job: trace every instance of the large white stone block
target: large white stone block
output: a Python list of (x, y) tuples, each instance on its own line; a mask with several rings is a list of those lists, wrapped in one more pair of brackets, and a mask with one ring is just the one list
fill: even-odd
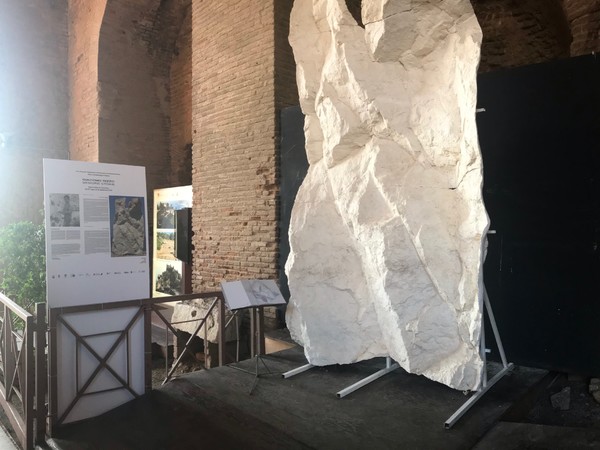
[(306, 145), (310, 168), (297, 196), (290, 225), (291, 252), (286, 266), (291, 294), (286, 319), (293, 338), (303, 345), (309, 362), (316, 365), (354, 362), (378, 356), (390, 356), (406, 369), (460, 390), (478, 388), (482, 369), (478, 346), (481, 328), (482, 266), (488, 221), (481, 196), (482, 168), (475, 123), (476, 77), (482, 35), (469, 0), (362, 0), (363, 30), (348, 11), (344, 0), (295, 0), (291, 18), (290, 42), (294, 50), (301, 107), (304, 113)]

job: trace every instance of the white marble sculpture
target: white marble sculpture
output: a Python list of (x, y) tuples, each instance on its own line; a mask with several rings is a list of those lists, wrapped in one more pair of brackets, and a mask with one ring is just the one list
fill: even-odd
[(469, 0), (362, 0), (363, 29), (350, 14), (344, 0), (295, 0), (291, 18), (290, 39), (297, 65), (297, 80), (301, 105), (305, 117), (306, 152), (311, 166), (296, 198), (290, 226), (291, 253), (286, 266), (291, 294), (286, 320), (294, 339), (304, 346), (308, 361), (316, 365), (356, 362), (378, 356), (390, 356), (405, 369), (461, 390), (478, 388), (482, 369), (478, 346), (481, 326), (482, 266), (488, 220), (481, 197), (482, 169), (475, 122), (476, 76), (482, 34)]

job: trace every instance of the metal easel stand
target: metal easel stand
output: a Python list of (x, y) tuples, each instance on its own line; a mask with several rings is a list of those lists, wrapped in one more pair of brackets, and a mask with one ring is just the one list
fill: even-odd
[[(272, 372), (264, 360), (265, 347), (264, 340), (264, 311), (262, 307), (253, 307), (249, 308), (250, 314), (251, 336), (251, 353), (255, 362), (253, 371), (231, 365), (228, 366), (236, 370), (254, 375), (254, 379), (248, 394), (251, 396), (261, 376), (277, 374), (281, 372)], [(261, 371), (259, 361), (264, 367), (265, 371)], [(239, 344), (239, 335), (238, 337), (238, 346)]]
[(338, 392), (336, 395), (338, 398), (342, 398), (359, 389), (364, 386), (393, 371), (399, 368), (399, 363), (391, 363), (392, 359), (388, 356), (386, 359), (386, 367), (371, 375), (357, 382)]
[(449, 429), (493, 386), (514, 367), (514, 363), (508, 363), (506, 357), (494, 316), (487, 292), (484, 287), (484, 297), (485, 309), (488, 315), (502, 362), (503, 368), (493, 377), (488, 382), (487, 377), (487, 364), (484, 327), (482, 322), (482, 326), (480, 344), (480, 351), (484, 364), (482, 375), (482, 383), (481, 388), (477, 391), (444, 423), (444, 428)]
[[(248, 394), (251, 396), (257, 384), (260, 377), (266, 375), (271, 375), (275, 373), (269, 369), (261, 355), (257, 354), (254, 356), (255, 366), (255, 370), (254, 371), (230, 365), (229, 367), (239, 371), (254, 375), (254, 379)], [(259, 369), (259, 360), (267, 371), (262, 373)]]

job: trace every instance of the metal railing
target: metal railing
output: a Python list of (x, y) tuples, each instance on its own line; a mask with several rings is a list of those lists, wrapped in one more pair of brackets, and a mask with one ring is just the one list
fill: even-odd
[[(0, 405), (8, 418), (21, 447), (26, 450), (33, 449), (36, 444), (43, 443), (47, 434), (52, 435), (52, 428), (61, 425), (61, 418), (56, 416), (57, 380), (57, 346), (56, 330), (59, 325), (68, 328), (68, 322), (62, 317), (69, 314), (101, 311), (135, 307), (139, 308), (130, 324), (118, 333), (123, 336), (130, 332), (134, 321), (142, 320), (144, 332), (144, 372), (146, 393), (152, 389), (152, 314), (162, 320), (167, 328), (176, 331), (166, 318), (161, 314), (159, 304), (164, 303), (197, 299), (213, 299), (204, 317), (197, 318), (198, 324), (195, 332), (186, 343), (166, 377), (165, 382), (171, 378), (175, 369), (189, 348), (192, 339), (206, 325), (209, 314), (218, 309), (219, 365), (224, 362), (224, 305), (222, 292), (203, 293), (67, 307), (51, 308), (47, 311), (45, 304), (35, 304), (35, 314), (30, 313), (0, 292)], [(103, 357), (97, 354), (98, 368), (108, 368), (108, 354)], [(85, 336), (79, 336), (74, 330), (70, 330), (82, 345), (86, 345)], [(124, 388), (132, 392), (127, 380), (120, 380)], [(89, 348), (90, 353), (95, 353), (93, 349)]]
[(0, 405), (4, 410), (22, 447), (27, 450), (32, 449), (35, 443), (44, 438), (46, 427), (46, 364), (45, 351), (46, 347), (45, 304), (35, 304), (36, 314), (31, 314), (6, 296), (0, 292), (0, 308), (1, 312), (0, 323)]
[[(204, 317), (197, 318), (198, 324), (195, 331), (182, 349), (177, 359), (167, 374), (165, 382), (171, 378), (175, 369), (189, 349), (193, 337), (197, 335), (206, 324), (209, 316), (214, 310), (218, 308), (219, 318), (218, 322), (219, 358), (219, 365), (223, 365), (224, 357), (224, 305), (222, 292), (208, 292), (164, 297), (65, 307), (49, 308), (48, 313), (49, 340), (48, 353), (49, 375), (50, 383), (48, 395), (49, 423), (48, 430), (51, 437), (54, 433), (55, 427), (61, 426), (69, 412), (85, 394), (85, 390), (93, 380), (94, 376), (102, 369), (108, 369), (118, 381), (121, 388), (128, 390), (134, 398), (139, 396), (129, 385), (129, 380), (121, 379), (110, 367), (108, 361), (113, 351), (132, 329), (138, 320), (143, 320), (144, 340), (144, 368), (145, 392), (152, 390), (152, 318), (153, 314), (165, 323), (165, 327), (176, 333), (171, 323), (161, 314), (158, 305), (162, 303), (199, 299), (213, 299)], [(59, 417), (57, 402), (58, 392), (57, 367), (58, 363), (57, 356), (57, 331), (60, 326), (72, 334), (78, 344), (85, 346), (97, 360), (97, 367), (93, 370), (91, 375), (78, 391), (65, 411)], [(124, 330), (114, 330), (119, 336), (107, 354), (103, 356), (96, 354), (90, 346), (86, 345), (85, 336), (78, 334), (76, 330), (69, 326), (65, 316), (72, 314), (90, 313), (127, 308), (139, 308)], [(132, 358), (127, 348), (127, 365)]]

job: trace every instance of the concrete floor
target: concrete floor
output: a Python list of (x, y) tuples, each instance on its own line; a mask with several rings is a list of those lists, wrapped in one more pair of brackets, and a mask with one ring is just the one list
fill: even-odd
[[(252, 395), (248, 394), (255, 376), (227, 367), (187, 374), (148, 394), (102, 416), (62, 428), (57, 436), (48, 443), (51, 448), (67, 450), (104, 449), (190, 449), (203, 448), (226, 449), (450, 449), (491, 448), (526, 448), (485, 446), (485, 435), (504, 424), (498, 422), (504, 412), (540, 382), (547, 372), (540, 370), (517, 367), (512, 374), (501, 380), (451, 431), (443, 428), (444, 421), (468, 398), (462, 393), (399, 369), (343, 399), (337, 399), (335, 392), (369, 375), (385, 365), (383, 358), (351, 365), (316, 368), (286, 380), (275, 374), (261, 377)], [(293, 348), (265, 357), (266, 364), (272, 372), (284, 372), (306, 363), (300, 348)], [(244, 361), (238, 365), (254, 371), (254, 361)], [(530, 448), (557, 448), (553, 447), (525, 447)]]

